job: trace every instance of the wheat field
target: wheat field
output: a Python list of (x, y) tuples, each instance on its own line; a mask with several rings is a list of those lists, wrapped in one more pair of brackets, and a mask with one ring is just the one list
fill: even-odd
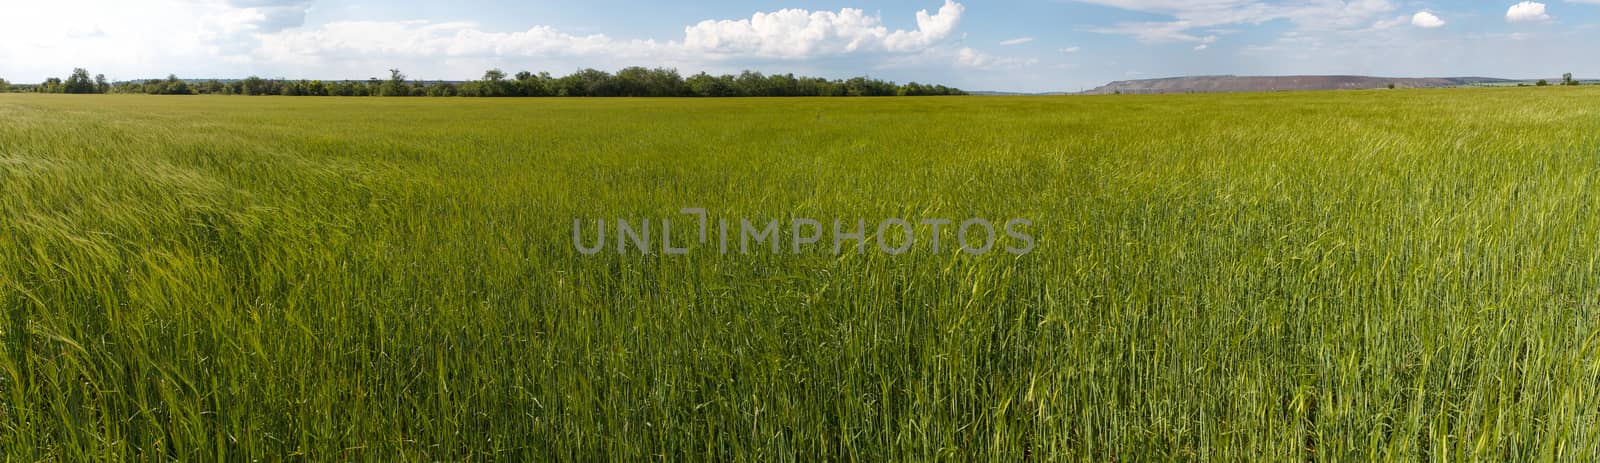
[[(1600, 456), (1600, 88), (1576, 87), (1145, 96), (774, 99), (450, 99), (0, 95), (0, 460), (714, 461), (1581, 461)], [(669, 217), (703, 207), (711, 218), (1028, 218), (1038, 245), (1031, 253), (881, 252), (720, 253), (692, 243), (688, 255), (576, 251), (573, 221)]]

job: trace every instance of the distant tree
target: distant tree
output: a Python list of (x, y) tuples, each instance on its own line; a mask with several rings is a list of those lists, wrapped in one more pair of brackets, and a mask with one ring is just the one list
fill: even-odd
[(872, 87), (865, 77), (857, 77), (846, 80), (845, 84), (847, 96), (870, 96)]
[(1391, 90), (1396, 88), (1396, 85), (1393, 83), (1389, 83), (1387, 86), (1388, 89), (1392, 89)]
[(585, 68), (565, 78), (570, 80), (569, 91), (569, 96), (580, 96), (603, 97), (618, 96), (618, 86), (614, 77), (610, 73), (590, 68)]
[(644, 67), (633, 66), (618, 71), (613, 78), (614, 82), (613, 88), (614, 96), (623, 96), (640, 97), (651, 96), (650, 81), (650, 71)]
[(735, 96), (733, 93), (733, 83), (728, 79), (724, 79), (729, 76), (716, 77), (702, 72), (687, 79), (686, 84), (690, 93), (695, 96), (706, 97), (722, 97)]
[(524, 71), (518, 73), (518, 78), (516, 83), (518, 92), (521, 96), (528, 96), (532, 97), (545, 96), (550, 96), (554, 94), (552, 87), (553, 87), (555, 79), (547, 72), (533, 73)]
[(427, 96), (438, 97), (446, 97), (457, 96), (457, 88), (455, 85), (448, 83), (438, 83), (427, 86), (426, 91)]
[(75, 68), (62, 87), (62, 92), (72, 94), (84, 94), (97, 93), (97, 88), (94, 81), (90, 77), (87, 70), (80, 68)]
[(1566, 85), (1569, 86), (1577, 84), (1573, 79), (1572, 75), (1569, 71), (1569, 73), (1564, 73), (1562, 79), (1562, 85)]
[(11, 88), (11, 84), (3, 78), (0, 78), (0, 93), (4, 93), (9, 92)]
[(596, 97), (672, 97), (695, 96), (703, 97), (872, 96), (912, 96), (965, 95), (961, 90), (945, 86), (911, 82), (904, 85), (868, 77), (857, 77), (844, 80), (744, 71), (737, 75), (712, 75), (702, 72), (684, 79), (676, 69), (635, 67), (623, 68), (615, 74), (591, 68), (582, 69), (558, 78), (547, 72), (518, 71), (513, 77), (499, 69), (487, 70), (481, 79), (462, 83), (409, 81), (399, 69), (391, 69), (387, 81), (374, 77), (365, 80), (325, 81), (248, 78), (226, 83), (215, 80), (188, 82), (171, 75), (161, 80), (131, 81), (113, 84), (100, 75), (90, 80), (86, 71), (78, 68), (67, 82), (53, 78), (39, 85), (21, 86), (20, 91), (52, 92), (81, 91), (85, 85), (93, 92), (168, 94), (197, 94), (316, 96), (445, 96), (500, 97), (579, 96)]
[(513, 96), (513, 87), (510, 83), (506, 81), (507, 75), (504, 71), (496, 68), (485, 71), (481, 81), (469, 87), (470, 92), (468, 96), (497, 97)]
[(250, 76), (239, 82), (239, 94), (246, 95), (265, 95), (266, 85), (264, 80), (256, 76)]
[(747, 70), (740, 73), (740, 75), (733, 79), (736, 91), (741, 96), (769, 96), (766, 87), (767, 81), (765, 77), (762, 73)]
[(186, 82), (177, 78), (174, 74), (169, 74), (164, 83), (164, 91), (160, 94), (175, 95), (190, 95), (195, 94)]
[(618, 71), (613, 77), (611, 92), (616, 96), (628, 96), (632, 97), (649, 96), (648, 82), (650, 70), (637, 66), (631, 66)]
[(356, 89), (350, 82), (342, 81), (334, 82), (329, 85), (328, 92), (329, 96), (356, 96)]
[(138, 93), (144, 93), (143, 84), (135, 81), (131, 81), (112, 85), (108, 92), (109, 93), (123, 93), (127, 94)]
[(226, 94), (226, 86), (219, 81), (212, 79), (200, 84), (195, 87), (198, 93), (205, 94)]
[(38, 92), (43, 93), (63, 93), (63, 84), (60, 78), (50, 77), (34, 90)]
[(384, 96), (410, 96), (411, 92), (409, 86), (406, 81), (406, 76), (397, 69), (390, 69), (390, 78), (381, 85), (379, 91), (379, 95)]
[(1549, 82), (1543, 79), (1541, 79), (1537, 81), (1535, 85), (1538, 86), (1549, 86)]

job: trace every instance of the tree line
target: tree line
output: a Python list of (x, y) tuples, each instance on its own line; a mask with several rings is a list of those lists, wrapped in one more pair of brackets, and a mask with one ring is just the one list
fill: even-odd
[(398, 69), (391, 69), (389, 79), (372, 78), (365, 81), (336, 81), (268, 79), (252, 76), (241, 80), (225, 81), (216, 80), (190, 81), (171, 75), (164, 79), (110, 83), (100, 74), (91, 78), (87, 69), (76, 68), (67, 79), (50, 78), (38, 85), (11, 85), (0, 79), (0, 92), (8, 90), (45, 93), (132, 93), (171, 95), (211, 94), (232, 95), (332, 96), (535, 97), (778, 97), (801, 96), (923, 96), (966, 95), (961, 89), (913, 82), (903, 84), (864, 77), (833, 79), (745, 71), (737, 75), (712, 75), (703, 72), (684, 78), (674, 69), (629, 67), (614, 73), (593, 69), (585, 69), (558, 78), (547, 72), (534, 73), (525, 71), (510, 75), (499, 69), (487, 70), (481, 79), (463, 82), (412, 81)]

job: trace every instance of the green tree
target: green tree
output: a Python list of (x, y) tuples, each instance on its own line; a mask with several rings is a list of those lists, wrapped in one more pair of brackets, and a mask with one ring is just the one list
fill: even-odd
[(457, 96), (457, 88), (455, 85), (448, 83), (438, 83), (427, 86), (426, 91), (427, 96), (440, 97), (448, 97)]
[(650, 71), (642, 67), (634, 66), (625, 68), (617, 72), (614, 77), (614, 88), (615, 96), (624, 96), (639, 97), (652, 96), (649, 87)]
[(587, 67), (557, 79), (547, 72), (518, 71), (513, 77), (500, 69), (487, 70), (481, 79), (460, 83), (410, 81), (399, 69), (391, 69), (387, 81), (374, 77), (367, 80), (324, 81), (248, 78), (226, 83), (215, 80), (188, 82), (171, 75), (165, 79), (111, 83), (102, 74), (90, 79), (86, 70), (77, 68), (66, 82), (53, 78), (39, 85), (24, 86), (18, 91), (87, 93), (210, 94), (307, 96), (445, 96), (512, 97), (568, 96), (577, 97), (680, 97), (689, 96), (708, 97), (869, 96), (910, 96), (965, 95), (960, 89), (915, 82), (904, 84), (864, 77), (839, 80), (783, 74), (768, 75), (748, 70), (736, 75), (713, 75), (703, 72), (684, 78), (676, 69), (633, 66), (621, 69), (615, 74)]
[(410, 96), (410, 89), (406, 81), (407, 77), (398, 69), (390, 69), (391, 77), (380, 86), (379, 91), (379, 96)]
[(468, 95), (472, 96), (491, 97), (497, 97), (514, 96), (512, 90), (512, 85), (506, 80), (507, 74), (503, 71), (497, 68), (485, 71), (481, 80), (475, 85), (470, 86)]
[(2, 78), (0, 78), (0, 93), (10, 92), (11, 85), (9, 82)]
[(165, 91), (161, 94), (176, 95), (189, 95), (193, 94), (193, 91), (185, 81), (178, 79), (174, 74), (169, 74), (165, 82)]
[(1537, 81), (1535, 85), (1538, 86), (1549, 86), (1549, 82), (1543, 79), (1541, 79)]
[(686, 84), (691, 95), (703, 97), (722, 97), (733, 96), (733, 87), (730, 76), (712, 76), (703, 72), (687, 78)]
[(742, 72), (735, 80), (735, 88), (738, 96), (745, 96), (749, 97), (760, 96), (768, 96), (766, 89), (767, 80), (762, 73), (747, 70)]
[(1563, 73), (1562, 84), (1570, 86), (1576, 84), (1572, 76), (1572, 73)]
[(250, 76), (240, 82), (240, 94), (247, 95), (264, 95), (266, 86), (264, 80), (256, 76)]
[(614, 76), (604, 71), (588, 68), (579, 71), (567, 77), (568, 96), (584, 96), (599, 97), (618, 96), (617, 86)]
[(80, 68), (75, 68), (62, 86), (61, 92), (72, 94), (84, 94), (97, 93), (95, 83), (90, 77), (87, 70)]

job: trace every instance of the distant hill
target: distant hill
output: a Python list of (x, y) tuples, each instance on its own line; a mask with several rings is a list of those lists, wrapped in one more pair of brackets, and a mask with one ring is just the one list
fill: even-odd
[(1437, 88), (1473, 85), (1501, 85), (1512, 84), (1523, 81), (1516, 80), (1475, 77), (1420, 78), (1396, 78), (1361, 76), (1197, 76), (1118, 81), (1084, 92), (1086, 94), (1143, 94), (1241, 92), (1374, 89), (1386, 88), (1392, 85), (1397, 88)]

